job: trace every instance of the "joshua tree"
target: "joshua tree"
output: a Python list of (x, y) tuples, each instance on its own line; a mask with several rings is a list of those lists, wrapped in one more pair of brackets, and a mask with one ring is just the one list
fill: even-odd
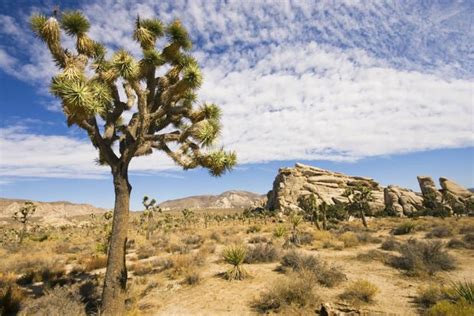
[(319, 208), (318, 208), (316, 196), (313, 194), (306, 196), (301, 196), (298, 198), (298, 202), (301, 209), (303, 209), (306, 213), (310, 215), (311, 219), (319, 231), (321, 229), (319, 223)]
[(35, 212), (36, 208), (35, 204), (29, 201), (28, 201), (24, 203), (24, 204), (19, 210), (14, 213), (13, 218), (14, 220), (18, 222), (22, 225), (21, 229), (19, 233), (19, 244), (21, 244), (22, 243), (25, 236), (28, 228), (27, 226), (29, 221), (30, 221), (31, 217)]
[(364, 211), (369, 208), (369, 202), (373, 200), (371, 189), (366, 186), (356, 186), (355, 188), (351, 187), (347, 188), (342, 195), (348, 198), (348, 203), (347, 205), (349, 212), (358, 212), (364, 226), (366, 228), (368, 227)]
[(162, 213), (162, 212), (161, 208), (157, 205), (156, 204), (156, 200), (154, 199), (149, 200), (149, 196), (144, 196), (142, 203), (144, 205), (145, 209), (141, 217), (142, 222), (146, 222), (146, 240), (149, 240), (151, 234), (153, 233), (154, 227), (153, 219), (154, 219), (156, 213)]
[[(88, 37), (89, 21), (78, 11), (60, 13), (56, 12), (50, 17), (40, 14), (32, 15), (31, 27), (38, 37), (44, 41), (60, 71), (52, 78), (51, 92), (62, 100), (62, 106), (69, 126), (76, 125), (86, 131), (93, 145), (98, 151), (98, 164), (110, 166), (115, 190), (115, 203), (112, 234), (108, 254), (107, 267), (102, 298), (102, 312), (108, 315), (118, 315), (123, 313), (126, 287), (127, 273), (125, 262), (125, 248), (127, 236), (131, 186), (128, 177), (129, 164), (134, 157), (152, 154), (154, 150), (162, 151), (185, 170), (201, 166), (210, 170), (211, 175), (220, 176), (236, 164), (236, 155), (232, 152), (225, 152), (222, 148), (214, 151), (205, 150), (215, 143), (221, 129), (219, 107), (213, 104), (205, 104), (195, 108), (196, 92), (202, 82), (202, 76), (197, 62), (189, 53), (191, 43), (187, 31), (178, 19), (165, 26), (159, 19), (136, 19), (133, 38), (141, 46), (142, 56), (137, 59), (123, 48), (107, 55), (105, 46)], [(76, 40), (74, 52), (63, 48), (61, 41), (61, 30)], [(168, 42), (163, 49), (156, 48), (156, 40), (166, 35)], [(119, 86), (123, 87), (124, 100), (121, 96)], [(158, 74), (159, 66), (163, 71)], [(130, 111), (134, 114), (124, 114)]]

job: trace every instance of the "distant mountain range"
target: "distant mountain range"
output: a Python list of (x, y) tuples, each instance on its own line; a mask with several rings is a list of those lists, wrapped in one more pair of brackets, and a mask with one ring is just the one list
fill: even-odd
[(205, 195), (193, 196), (177, 199), (165, 201), (158, 205), (164, 210), (171, 210), (188, 208), (189, 209), (227, 209), (244, 208), (256, 206), (265, 199), (265, 195), (262, 195), (246, 191), (241, 191), (234, 190), (230, 191), (227, 191), (218, 195)]
[[(33, 217), (37, 217), (42, 222), (53, 225), (64, 225), (72, 223), (72, 218), (78, 216), (89, 215), (92, 213), (97, 214), (103, 213), (108, 210), (102, 208), (98, 208), (89, 204), (75, 204), (67, 201), (45, 202), (32, 201), (37, 207)], [(20, 209), (27, 200), (17, 199), (8, 199), (0, 198), (0, 224), (2, 219), (11, 219), (14, 213)]]

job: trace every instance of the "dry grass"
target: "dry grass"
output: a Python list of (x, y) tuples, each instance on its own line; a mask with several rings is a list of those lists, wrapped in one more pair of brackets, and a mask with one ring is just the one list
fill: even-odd
[(359, 240), (356, 234), (352, 232), (345, 232), (339, 236), (339, 240), (343, 242), (345, 248), (354, 247), (359, 245)]
[(374, 297), (379, 291), (377, 287), (369, 281), (365, 280), (357, 280), (348, 285), (344, 291), (340, 296), (341, 299), (349, 301), (356, 304), (361, 303), (371, 303), (374, 301)]
[(246, 256), (244, 262), (247, 263), (265, 263), (278, 261), (280, 257), (280, 251), (276, 247), (271, 244), (267, 243), (259, 243), (255, 245), (247, 248)]

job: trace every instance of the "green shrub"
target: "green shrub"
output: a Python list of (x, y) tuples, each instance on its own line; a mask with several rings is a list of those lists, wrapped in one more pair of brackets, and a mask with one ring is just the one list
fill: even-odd
[(456, 267), (454, 259), (443, 249), (443, 245), (441, 242), (437, 241), (424, 242), (415, 240), (409, 240), (408, 242), (400, 246), (399, 251), (401, 255), (400, 257), (396, 257), (391, 260), (391, 263), (394, 267), (406, 270), (409, 275), (418, 275), (427, 274), (432, 275), (439, 271), (443, 271), (452, 270)]
[(447, 244), (447, 247), (450, 248), (455, 249), (459, 249), (466, 248), (466, 244), (463, 241), (456, 238), (452, 238)]
[(366, 280), (358, 280), (351, 283), (340, 296), (340, 298), (349, 301), (356, 303), (369, 303), (373, 302), (375, 296), (379, 290), (375, 285), (370, 282)]
[(474, 304), (474, 283), (471, 281), (466, 281), (462, 282), (456, 282), (451, 285), (452, 292), (456, 298), (464, 300), (470, 304)]
[(417, 226), (417, 224), (413, 222), (409, 221), (408, 221), (401, 224), (392, 230), (392, 234), (395, 235), (403, 235), (408, 234), (414, 232)]
[(474, 233), (469, 233), (464, 235), (463, 240), (467, 248), (472, 249), (474, 249)]
[(273, 236), (275, 236), (277, 238), (285, 237), (288, 233), (288, 230), (286, 226), (281, 224), (276, 226), (273, 232)]
[(430, 316), (470, 316), (474, 315), (474, 305), (468, 303), (464, 301), (458, 301), (454, 302), (446, 300), (441, 300), (425, 312), (425, 315)]
[(227, 271), (224, 275), (226, 279), (231, 280), (241, 280), (247, 278), (248, 274), (242, 266), (247, 254), (246, 248), (241, 245), (234, 245), (228, 247), (224, 249), (223, 253), (223, 257), (224, 261), (233, 267)]
[(280, 256), (280, 252), (272, 244), (266, 243), (259, 243), (254, 246), (248, 247), (247, 252), (245, 259), (245, 263), (259, 263), (274, 262), (278, 260)]

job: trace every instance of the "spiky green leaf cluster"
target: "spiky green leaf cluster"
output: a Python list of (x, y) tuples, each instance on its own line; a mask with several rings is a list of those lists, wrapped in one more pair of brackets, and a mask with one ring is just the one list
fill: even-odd
[(199, 111), (203, 113), (204, 118), (211, 120), (220, 120), (221, 116), (221, 109), (215, 104), (204, 104), (204, 105), (200, 107)]
[(179, 20), (174, 20), (166, 29), (166, 33), (168, 37), (169, 40), (174, 43), (177, 43), (182, 49), (187, 50), (191, 49), (192, 45), (191, 41), (190, 41), (188, 33)]
[(151, 32), (155, 37), (156, 38), (162, 37), (164, 34), (164, 27), (163, 23), (159, 20), (155, 18), (156, 19), (145, 19), (141, 20), (141, 26), (145, 28)]
[(30, 26), (33, 31), (34, 31), (35, 35), (41, 38), (43, 38), (43, 29), (48, 19), (45, 15), (41, 14), (36, 14), (32, 16), (30, 20)]
[(35, 34), (50, 45), (59, 42), (60, 36), (60, 27), (58, 22), (56, 18), (52, 17), (48, 18), (44, 15), (40, 14), (35, 14), (37, 15), (33, 15), (30, 21), (30, 25)]
[(69, 36), (77, 36), (85, 33), (90, 29), (90, 24), (86, 17), (82, 13), (78, 11), (67, 11), (62, 14), (61, 21), (61, 26)]
[(193, 125), (192, 129), (192, 133), (193, 137), (199, 141), (203, 146), (211, 146), (219, 136), (221, 131), (221, 126), (219, 120), (203, 120)]
[(159, 52), (158, 52), (154, 49), (150, 49), (148, 50), (144, 50), (143, 53), (143, 62), (149, 65), (152, 65), (157, 67), (162, 65), (165, 64), (165, 61)]
[(214, 176), (220, 176), (227, 171), (229, 171), (235, 166), (237, 162), (237, 158), (235, 152), (225, 152), (222, 148), (221, 150), (207, 154), (204, 158), (201, 164), (205, 168), (209, 169), (210, 174)]
[(122, 77), (127, 80), (132, 80), (137, 78), (139, 74), (139, 65), (137, 61), (132, 57), (130, 53), (122, 49), (116, 52), (112, 57), (111, 62), (111, 68), (117, 72)]
[(133, 37), (141, 46), (145, 50), (149, 50), (153, 48), (158, 37), (161, 37), (163, 34), (163, 24), (157, 19), (149, 19), (141, 20), (138, 16), (136, 23), (136, 27), (134, 32)]
[(191, 64), (189, 65), (183, 69), (183, 79), (191, 89), (195, 89), (200, 87), (202, 83), (202, 75), (198, 65), (196, 64)]

